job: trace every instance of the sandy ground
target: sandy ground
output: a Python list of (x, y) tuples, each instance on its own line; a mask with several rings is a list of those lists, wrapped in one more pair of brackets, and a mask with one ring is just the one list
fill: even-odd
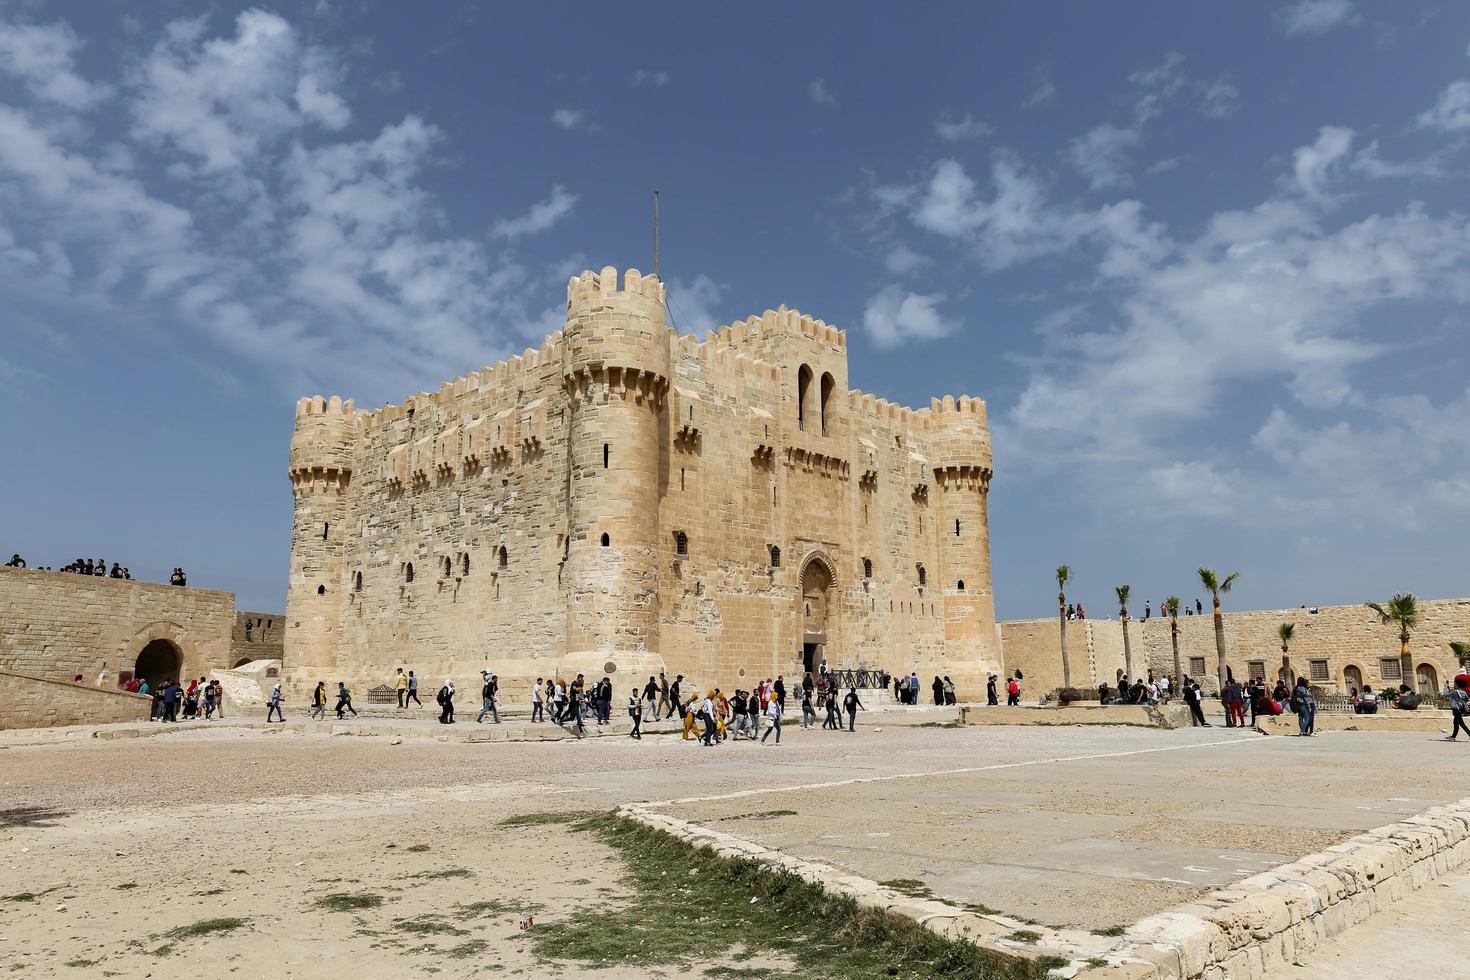
[[(1470, 749), (1415, 736), (1342, 733), (1305, 740), (1206, 730), (1170, 733), (1140, 729), (902, 728), (877, 724), (850, 735), (787, 728), (780, 748), (742, 743), (705, 748), (673, 738), (477, 744), (220, 729), (141, 739), (0, 747), (0, 941), (11, 954), (6, 968), (29, 975), (144, 976), (170, 971), (328, 977), (350, 966), (363, 978), (433, 972), (576, 976), (583, 966), (539, 960), (518, 923), (529, 912), (541, 926), (581, 908), (620, 901), (621, 860), (590, 837), (560, 826), (502, 827), (505, 817), (540, 811), (606, 809), (623, 801), (667, 801), (680, 814), (881, 880), (911, 878), (940, 894), (1060, 925), (1113, 926), (1373, 826), (1470, 794)], [(220, 916), (246, 920), (236, 931), (173, 941), (169, 931)], [(337, 912), (317, 903), (334, 894), (380, 896), (379, 907)]]

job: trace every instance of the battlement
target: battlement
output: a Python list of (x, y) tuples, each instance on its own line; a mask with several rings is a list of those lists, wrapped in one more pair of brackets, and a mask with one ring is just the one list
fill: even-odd
[(846, 351), (846, 332), (822, 321), (782, 305), (776, 310), (766, 310), (762, 315), (736, 321), (707, 332), (703, 343), (718, 348), (751, 346), (776, 333), (783, 333), (794, 336), (804, 336), (843, 351)]
[(636, 297), (655, 302), (661, 307), (666, 303), (665, 285), (656, 275), (643, 276), (639, 270), (630, 267), (624, 274), (620, 290), (618, 270), (612, 266), (606, 266), (598, 273), (588, 270), (569, 279), (567, 289), (567, 305), (569, 317), (576, 308), (607, 305), (620, 296)]
[(934, 426), (946, 424), (951, 422), (971, 420), (978, 421), (981, 426), (987, 425), (987, 411), (985, 402), (980, 398), (962, 395), (957, 397), (947, 395), (942, 398), (933, 398), (928, 413), (929, 423)]
[(320, 395), (312, 397), (304, 397), (297, 400), (295, 415), (298, 420), (305, 416), (312, 415), (356, 415), (353, 400), (349, 399), (345, 401), (339, 396), (333, 396), (329, 399), (325, 399)]

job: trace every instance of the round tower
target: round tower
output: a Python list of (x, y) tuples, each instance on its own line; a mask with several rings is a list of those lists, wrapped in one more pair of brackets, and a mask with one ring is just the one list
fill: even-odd
[(569, 280), (564, 346), (563, 375), (569, 403), (567, 500), (569, 540), (563, 582), (567, 600), (567, 651), (570, 669), (600, 670), (605, 662), (642, 671), (657, 661), (659, 611), (658, 590), (659, 518), (664, 446), (663, 409), (671, 372), (670, 333), (665, 321), (664, 285), (656, 278), (628, 269), (620, 289), (617, 270), (609, 266), (597, 274), (586, 272)]
[(945, 669), (971, 698), (982, 693), (987, 672), (1001, 673), (1002, 661), (997, 641), (992, 587), (988, 522), (988, 490), (992, 472), (991, 447), (984, 402), (976, 398), (947, 396), (931, 403), (929, 441), (935, 480), (941, 563), (938, 585), (942, 593), (945, 622)]
[(283, 666), (293, 688), (333, 679), (325, 675), (336, 666), (342, 604), (347, 595), (346, 550), (352, 513), (351, 484), (354, 456), (360, 434), (360, 422), (351, 402), (333, 396), (329, 402), (319, 397), (298, 400), (295, 430), (291, 441), (289, 471), (294, 499), (294, 510)]

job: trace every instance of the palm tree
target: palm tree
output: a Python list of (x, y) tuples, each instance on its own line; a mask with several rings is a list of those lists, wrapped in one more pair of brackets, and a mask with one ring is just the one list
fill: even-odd
[(1220, 593), (1228, 593), (1239, 576), (1238, 572), (1226, 576), (1223, 580), (1218, 577), (1215, 571), (1202, 565), (1197, 571), (1203, 586), (1212, 594), (1214, 627), (1217, 652), (1219, 689), (1224, 690), (1227, 672), (1223, 622), (1220, 599)]
[(1114, 588), (1120, 607), (1120, 617), (1123, 635), (1125, 663), (1125, 676), (1131, 680), (1133, 674), (1130, 641), (1128, 627), (1129, 619), (1127, 607), (1131, 591), (1130, 586), (1125, 584)]
[(1180, 658), (1178, 640), (1178, 612), (1181, 600), (1176, 596), (1171, 595), (1165, 601), (1164, 610), (1170, 618), (1171, 634), (1171, 641), (1173, 653), (1174, 679), (1170, 686), (1171, 694), (1178, 687), (1181, 693), (1183, 677)]
[(1066, 606), (1065, 587), (1070, 578), (1070, 568), (1066, 565), (1060, 565), (1055, 572), (1059, 588), (1059, 607), (1060, 645), (1063, 673), (1063, 688), (1071, 688), (1069, 663), (1066, 644)]
[(1420, 613), (1416, 598), (1410, 593), (1395, 593), (1387, 604), (1368, 603), (1364, 604), (1376, 613), (1384, 625), (1396, 625), (1399, 631), (1402, 683), (1406, 685), (1414, 673), (1409, 646), (1412, 630), (1418, 625)]
[(1283, 680), (1289, 685), (1293, 684), (1294, 680), (1291, 674), (1289, 655), (1289, 646), (1294, 634), (1294, 623), (1284, 622), (1279, 624), (1277, 632), (1281, 642)]

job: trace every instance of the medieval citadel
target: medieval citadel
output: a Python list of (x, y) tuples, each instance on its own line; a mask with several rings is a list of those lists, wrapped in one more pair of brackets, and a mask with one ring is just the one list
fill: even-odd
[(488, 663), (509, 684), (555, 673), (611, 673), (632, 684), (660, 670), (726, 686), (778, 674), (799, 676), (822, 661), (951, 676), (963, 698), (976, 696), (1001, 663), (992, 594), (986, 505), (992, 459), (983, 400), (947, 397), (915, 411), (849, 388), (845, 333), (785, 307), (712, 332), (703, 340), (677, 334), (666, 322), (664, 285), (657, 277), (608, 267), (568, 281), (566, 325), (536, 349), (374, 412), (335, 397), (299, 401), (289, 463), (295, 502), (284, 658), (295, 684), (322, 678), (379, 682), (405, 663), (431, 678), (472, 675)]

